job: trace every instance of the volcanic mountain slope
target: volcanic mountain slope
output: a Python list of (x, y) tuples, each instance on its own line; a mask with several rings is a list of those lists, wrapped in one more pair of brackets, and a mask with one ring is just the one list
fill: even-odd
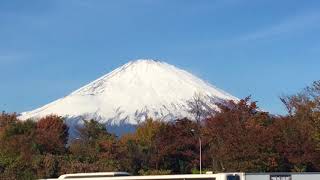
[(62, 116), (68, 119), (77, 119), (82, 118), (89, 119), (93, 118), (101, 121), (105, 123), (118, 124), (124, 123), (135, 124), (140, 121), (142, 121), (147, 117), (166, 120), (185, 117), (191, 117), (188, 108), (187, 101), (193, 98), (196, 93), (208, 97), (213, 108), (217, 108), (213, 103), (225, 100), (238, 100), (237, 98), (209, 84), (189, 73), (166, 63), (152, 60), (137, 60), (128, 63), (81, 88), (73, 92), (67, 96), (32, 111), (20, 113), (20, 120), (32, 119), (36, 119), (53, 114)]

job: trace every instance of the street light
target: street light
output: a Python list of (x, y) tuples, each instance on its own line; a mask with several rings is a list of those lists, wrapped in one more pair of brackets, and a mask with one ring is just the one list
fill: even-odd
[[(200, 133), (198, 137), (199, 141), (199, 169), (201, 175), (202, 173), (202, 145)], [(193, 129), (191, 129), (191, 131), (194, 135), (195, 130)]]

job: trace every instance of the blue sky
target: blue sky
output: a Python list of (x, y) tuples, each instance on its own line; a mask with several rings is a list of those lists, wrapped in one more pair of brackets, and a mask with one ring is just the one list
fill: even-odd
[(278, 97), (284, 94), (291, 94), (297, 92), (314, 81), (320, 79), (320, 1), (274, 0), (131, 0), (9, 0), (0, 0), (0, 75), (1, 79), (0, 94), (0, 110), (11, 112), (20, 112), (36, 108), (63, 96), (121, 65), (131, 60), (141, 58), (149, 58), (162, 60), (187, 70), (236, 96), (241, 98), (251, 95), (262, 108), (273, 113), (285, 113), (284, 109)]

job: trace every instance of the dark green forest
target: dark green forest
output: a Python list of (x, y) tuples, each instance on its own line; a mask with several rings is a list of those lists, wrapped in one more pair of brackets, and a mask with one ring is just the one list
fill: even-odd
[[(4, 112), (0, 116), (0, 179), (22, 179), (53, 178), (65, 173), (90, 172), (125, 171), (138, 175), (155, 174), (199, 173), (199, 138), (202, 142), (202, 171), (225, 172), (237, 171), (248, 172), (305, 172), (320, 171), (320, 81), (317, 81), (297, 94), (279, 97), (287, 111), (287, 115), (275, 115), (261, 111), (254, 100), (248, 97), (236, 102), (231, 101), (218, 104), (220, 111), (213, 114), (207, 113), (205, 117), (194, 121), (187, 119), (178, 119), (168, 122), (153, 119), (149, 119), (137, 125), (135, 132), (123, 135), (118, 137), (106, 130), (106, 126), (93, 119), (84, 121), (82, 126), (77, 127), (78, 138), (70, 138), (68, 132), (69, 128), (62, 117), (51, 115), (36, 121), (31, 120), (21, 121), (17, 119), (17, 114)], [(200, 111), (195, 111), (196, 117), (201, 117)]]

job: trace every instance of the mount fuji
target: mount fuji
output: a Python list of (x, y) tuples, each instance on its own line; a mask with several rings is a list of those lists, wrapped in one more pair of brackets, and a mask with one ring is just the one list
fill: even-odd
[(30, 111), (21, 113), (19, 119), (23, 120), (30, 119), (38, 119), (45, 116), (54, 114), (65, 117), (68, 123), (79, 123), (79, 119), (95, 119), (101, 122), (116, 125), (125, 123), (130, 124), (136, 124), (142, 121), (147, 117), (158, 119), (168, 120), (177, 118), (192, 117), (188, 109), (188, 101), (193, 98), (195, 94), (200, 94), (210, 99), (209, 105), (213, 108), (218, 108), (214, 103), (226, 100), (230, 100), (239, 101), (237, 98), (223, 91), (187, 72), (167, 63), (153, 60), (143, 60), (143, 59), (130, 62), (105, 75), (64, 97), (37, 109)]

